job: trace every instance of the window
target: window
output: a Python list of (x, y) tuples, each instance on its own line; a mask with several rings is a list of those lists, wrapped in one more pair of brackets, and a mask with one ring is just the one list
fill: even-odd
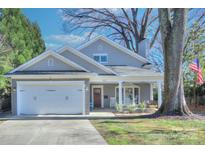
[(54, 59), (53, 58), (49, 58), (48, 61), (48, 65), (49, 67), (54, 66)]
[[(140, 88), (137, 86), (124, 86), (122, 89), (122, 103), (125, 104), (138, 104), (140, 100)], [(115, 89), (115, 96), (116, 102), (119, 102), (119, 89), (117, 86)]]
[(100, 56), (95, 55), (94, 58), (95, 61), (100, 62)]
[(108, 62), (108, 58), (107, 54), (94, 54), (93, 57), (94, 60), (100, 63), (107, 63)]
[(131, 88), (127, 87), (126, 89), (125, 87), (125, 94), (124, 103), (127, 104), (132, 104), (133, 102), (133, 88)]
[(107, 63), (108, 59), (107, 61), (107, 55), (103, 55), (99, 58), (101, 58), (101, 63)]

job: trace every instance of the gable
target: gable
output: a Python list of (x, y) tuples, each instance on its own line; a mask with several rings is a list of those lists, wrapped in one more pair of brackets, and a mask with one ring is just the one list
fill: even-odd
[(108, 68), (100, 64), (94, 60), (82, 53), (72, 48), (68, 47), (65, 47), (59, 50), (58, 51), (59, 54), (64, 57), (82, 66), (86, 69), (90, 71), (91, 72), (97, 73), (100, 74), (116, 74), (115, 72)]
[[(69, 71), (80, 70), (79, 68), (76, 68), (63, 62), (55, 57), (51, 55), (43, 59), (31, 66), (25, 69), (25, 71), (46, 71), (44, 70), (49, 71), (61, 71), (65, 70)], [(52, 66), (49, 66), (49, 61), (52, 61), (53, 65), (52, 63)]]
[(103, 37), (99, 37), (99, 38), (93, 41), (91, 39), (91, 43), (88, 42), (88, 44), (78, 48), (82, 53), (90, 57), (91, 58), (93, 58), (93, 54), (107, 54), (108, 56), (108, 63), (104, 64), (107, 65), (118, 66), (125, 65), (130, 66), (141, 67), (147, 60), (144, 58), (134, 53), (130, 50), (126, 49), (123, 47), (122, 47), (116, 43), (111, 42), (110, 40), (106, 39)]
[[(23, 64), (8, 73), (13, 73), (19, 71), (55, 71), (76, 71), (74, 70), (79, 71), (89, 72), (88, 70), (81, 66), (75, 63), (60, 55), (52, 51), (46, 51), (34, 58)], [(47, 64), (51, 62), (49, 61), (48, 63), (48, 60), (52, 60), (52, 64), (53, 65)]]

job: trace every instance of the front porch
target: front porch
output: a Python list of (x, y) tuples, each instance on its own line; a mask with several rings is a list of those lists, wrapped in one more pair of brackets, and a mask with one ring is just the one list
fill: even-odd
[(135, 81), (130, 82), (126, 81), (119, 81), (117, 82), (111, 82), (107, 83), (105, 82), (91, 83), (90, 86), (90, 102), (91, 112), (94, 108), (94, 110), (98, 109), (115, 109), (116, 104), (119, 104), (123, 106), (130, 105), (136, 105), (143, 102), (147, 104), (149, 104), (153, 103), (154, 99), (153, 92), (155, 86), (155, 89), (157, 89), (158, 96), (157, 105), (159, 108), (162, 102), (162, 94), (161, 81), (151, 81), (147, 82), (143, 81), (139, 82), (140, 81)]

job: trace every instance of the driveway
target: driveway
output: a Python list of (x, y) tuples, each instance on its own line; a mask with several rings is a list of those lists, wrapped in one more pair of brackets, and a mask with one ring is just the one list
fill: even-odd
[(46, 144), (52, 145), (61, 144), (59, 145), (65, 144), (80, 145), (89, 144), (93, 145), (98, 144), (106, 144), (105, 140), (102, 137), (89, 121), (90, 120), (8, 120), (0, 124), (0, 144), (27, 144), (48, 145)]

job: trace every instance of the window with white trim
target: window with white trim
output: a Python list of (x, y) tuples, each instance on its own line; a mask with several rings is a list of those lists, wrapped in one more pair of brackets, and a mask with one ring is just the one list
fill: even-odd
[(108, 63), (108, 55), (106, 54), (93, 54), (93, 59), (98, 62), (103, 64), (104, 63)]
[[(140, 101), (140, 87), (136, 86), (123, 86), (122, 89), (122, 100), (123, 102), (121, 103), (126, 104), (138, 104)], [(117, 87), (115, 87), (115, 96), (116, 102), (119, 102), (119, 88)]]
[(48, 62), (48, 66), (50, 67), (54, 66), (54, 59), (53, 58), (49, 58), (47, 62)]

